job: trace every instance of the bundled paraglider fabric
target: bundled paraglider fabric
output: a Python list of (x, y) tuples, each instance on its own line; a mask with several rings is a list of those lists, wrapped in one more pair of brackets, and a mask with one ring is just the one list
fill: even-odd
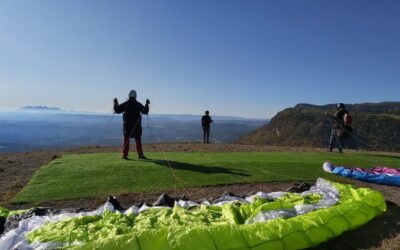
[(125, 210), (118, 210), (110, 199), (106, 204), (94, 211), (60, 213), (41, 216), (34, 216), (20, 220), (17, 228), (9, 228), (0, 239), (0, 249), (52, 249), (61, 247), (68, 249), (111, 249), (166, 250), (209, 249), (219, 250), (228, 249), (270, 249), (275, 250), (302, 249), (315, 246), (347, 231), (352, 230), (366, 223), (386, 210), (384, 198), (379, 192), (365, 188), (359, 188), (328, 181), (320, 178), (309, 190), (300, 193), (282, 192), (265, 193), (261, 191), (249, 197), (239, 197), (228, 194), (211, 201), (194, 202), (187, 199), (174, 199), (164, 194), (153, 206), (146, 204), (131, 207)]
[(327, 172), (336, 174), (342, 176), (359, 180), (364, 181), (381, 184), (397, 186), (400, 186), (400, 169), (392, 168), (381, 167), (367, 168), (352, 168), (341, 166), (334, 166), (328, 162), (323, 163), (323, 169)]

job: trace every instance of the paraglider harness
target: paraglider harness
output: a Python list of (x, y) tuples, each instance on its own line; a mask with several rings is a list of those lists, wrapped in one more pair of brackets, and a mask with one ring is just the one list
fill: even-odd
[[(351, 135), (353, 131), (352, 124), (352, 117), (347, 110), (344, 110), (343, 120), (342, 120), (338, 117), (330, 114), (326, 114), (326, 115), (329, 119), (327, 120), (330, 122), (332, 129), (335, 129), (336, 134), (340, 139), (344, 139)], [(333, 124), (331, 121), (331, 119), (335, 122)]]

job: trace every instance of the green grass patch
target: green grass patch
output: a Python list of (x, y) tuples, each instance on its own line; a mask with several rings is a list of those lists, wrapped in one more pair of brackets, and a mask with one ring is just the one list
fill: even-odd
[(323, 162), (328, 160), (338, 165), (370, 167), (375, 166), (400, 167), (400, 157), (380, 156), (361, 154), (347, 154), (304, 152), (272, 152), (260, 153), (256, 152), (230, 153), (189, 153), (170, 152), (166, 153), (146, 153), (151, 160), (121, 160), (118, 153), (88, 154), (70, 154), (57, 159), (39, 169), (25, 188), (14, 198), (11, 202), (32, 202), (90, 197), (95, 197), (112, 194), (118, 194), (132, 192), (143, 192), (211, 185), (260, 182), (314, 180), (319, 177), (327, 178), (339, 181), (341, 177), (325, 173), (321, 167)]

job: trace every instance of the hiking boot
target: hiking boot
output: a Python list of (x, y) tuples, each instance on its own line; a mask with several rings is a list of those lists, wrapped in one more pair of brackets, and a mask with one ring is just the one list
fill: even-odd
[(121, 159), (125, 160), (129, 160), (128, 156), (122, 156)]

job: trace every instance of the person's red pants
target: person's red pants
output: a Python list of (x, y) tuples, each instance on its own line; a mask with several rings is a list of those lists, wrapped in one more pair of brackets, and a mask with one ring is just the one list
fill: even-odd
[[(123, 157), (128, 157), (130, 142), (130, 138), (126, 136), (124, 136), (124, 140), (123, 147), (122, 151)], [(142, 155), (143, 153), (142, 145), (141, 141), (141, 137), (140, 136), (136, 136), (138, 137), (135, 137), (136, 148), (138, 155)]]

